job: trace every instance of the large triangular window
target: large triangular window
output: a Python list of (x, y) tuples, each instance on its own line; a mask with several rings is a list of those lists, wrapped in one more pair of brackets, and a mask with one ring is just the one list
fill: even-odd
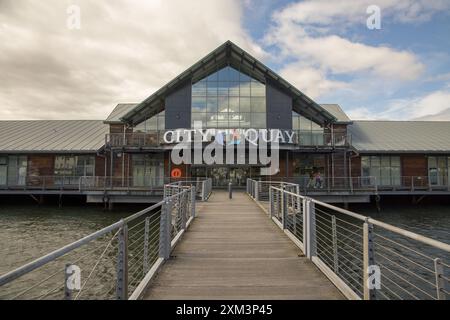
[(237, 70), (231, 67), (226, 67), (191, 85), (192, 87), (192, 127), (195, 121), (202, 121), (202, 128), (217, 128), (221, 129), (232, 128), (266, 128), (266, 89), (264, 84)]

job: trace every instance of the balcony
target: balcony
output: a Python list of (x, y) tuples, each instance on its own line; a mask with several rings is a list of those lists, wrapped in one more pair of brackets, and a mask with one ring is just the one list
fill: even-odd
[[(304, 148), (345, 148), (351, 146), (351, 136), (347, 134), (335, 134), (319, 132), (288, 130), (280, 130), (283, 136), (279, 143), (283, 146), (290, 146)], [(135, 133), (112, 133), (106, 135), (106, 146), (110, 148), (157, 148), (166, 145), (172, 145), (165, 141), (164, 137), (167, 131), (153, 131), (144, 133), (137, 132)], [(252, 131), (252, 129), (238, 129), (238, 131), (233, 131), (236, 129), (212, 129), (217, 131), (225, 134), (225, 138), (228, 135), (232, 136), (235, 141), (242, 140), (242, 135), (246, 134), (247, 130)], [(194, 139), (194, 133), (190, 131), (191, 139)], [(215, 140), (210, 133), (209, 140)], [(237, 139), (235, 133), (239, 134)], [(202, 132), (206, 133), (207, 129)], [(227, 144), (228, 142), (224, 139)]]

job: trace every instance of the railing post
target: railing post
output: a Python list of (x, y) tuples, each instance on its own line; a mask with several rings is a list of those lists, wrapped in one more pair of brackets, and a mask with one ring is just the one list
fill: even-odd
[(118, 239), (118, 248), (117, 271), (117, 277), (116, 296), (117, 300), (128, 300), (128, 227), (126, 223), (122, 220), (123, 224), (119, 232)]
[(436, 280), (437, 300), (446, 300), (447, 282), (443, 277), (444, 277), (444, 267), (442, 263), (441, 264), (441, 259), (438, 258), (434, 259), (434, 263)]
[(159, 253), (159, 257), (165, 259), (165, 260), (169, 259), (170, 255), (171, 241), (171, 215), (172, 205), (170, 200), (166, 200), (162, 207), (161, 213), (160, 224), (160, 230)]
[(206, 180), (202, 182), (202, 201), (206, 201), (206, 196), (207, 198), (206, 191)]
[(274, 207), (274, 190), (273, 192), (272, 187), (269, 186), (269, 217), (271, 218), (273, 217)]
[(256, 201), (259, 201), (259, 181), (255, 181), (255, 197), (254, 197)]
[(191, 188), (191, 215), (194, 219), (196, 215), (195, 209), (196, 211), (196, 188), (197, 187), (193, 186)]
[(72, 300), (72, 290), (69, 288), (68, 283), (69, 278), (71, 275), (68, 271), (70, 270), (68, 270), (71, 265), (72, 264), (66, 264), (65, 268), (65, 272), (64, 295), (64, 299), (67, 300)]
[(149, 269), (148, 258), (149, 239), (150, 221), (150, 217), (146, 217), (145, 221), (144, 236), (144, 251), (143, 256), (144, 254), (143, 261), (143, 267), (144, 273), (147, 273)]
[(293, 210), (293, 232), (296, 237), (297, 235), (297, 215), (300, 210), (300, 201), (299, 203), (300, 198), (298, 197), (292, 197), (293, 201), (292, 200)]
[(315, 209), (315, 205), (310, 198), (305, 201), (305, 210), (304, 221), (304, 225), (306, 229), (304, 233), (306, 236), (304, 242), (306, 257), (310, 259), (317, 255), (316, 240), (316, 232)]
[(181, 226), (182, 230), (186, 230), (187, 218), (187, 203), (188, 195), (187, 191), (182, 191), (181, 195), (180, 193), (179, 209), (179, 213), (181, 216)]
[(374, 255), (373, 232), (373, 225), (367, 221), (363, 224), (363, 272), (364, 276), (363, 278), (364, 282), (363, 284), (364, 290), (363, 288), (364, 294), (364, 300), (371, 300), (375, 299), (375, 290), (369, 284), (369, 267), (374, 265)]
[(283, 230), (287, 229), (287, 223), (288, 211), (287, 196), (285, 190), (286, 192), (286, 188), (283, 184), (282, 189), (281, 195), (282, 211), (282, 222)]
[(337, 275), (339, 266), (338, 263), (338, 246), (337, 239), (336, 220), (336, 216), (333, 215), (331, 218), (332, 226), (332, 237), (333, 251), (333, 255), (334, 271)]

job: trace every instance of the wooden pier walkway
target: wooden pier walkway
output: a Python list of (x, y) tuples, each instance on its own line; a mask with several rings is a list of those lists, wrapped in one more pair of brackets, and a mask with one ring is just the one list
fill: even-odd
[(149, 286), (148, 290), (144, 295), (144, 299), (231, 299), (235, 300), (260, 299), (345, 299), (338, 290), (312, 262), (303, 257), (301, 252), (288, 238), (244, 192), (235, 193), (232, 200), (228, 199), (228, 192), (215, 190), (208, 202), (198, 204), (196, 218), (172, 253), (172, 257), (164, 264), (160, 272)]

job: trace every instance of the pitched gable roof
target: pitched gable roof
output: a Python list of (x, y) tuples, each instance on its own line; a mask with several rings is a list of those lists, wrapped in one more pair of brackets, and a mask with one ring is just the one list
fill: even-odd
[(352, 138), (352, 143), (355, 149), (362, 153), (397, 152), (415, 152), (446, 153), (450, 152), (450, 122), (441, 121), (355, 121), (348, 128)]
[(109, 130), (109, 126), (104, 124), (102, 120), (32, 120), (28, 121), (0, 121), (0, 153), (23, 153), (27, 152), (32, 153), (42, 153), (46, 152), (51, 153), (73, 153), (94, 153), (100, 150), (105, 144), (105, 136)]
[(316, 119), (320, 122), (334, 122), (336, 118), (280, 76), (243, 50), (230, 41), (227, 41), (166, 85), (150, 96), (121, 118), (125, 122), (132, 124), (138, 124), (146, 119), (155, 115), (163, 110), (165, 97), (172, 92), (188, 81), (196, 82), (223, 67), (229, 65), (243, 72), (264, 83), (268, 80), (293, 98), (293, 109), (299, 113)]

